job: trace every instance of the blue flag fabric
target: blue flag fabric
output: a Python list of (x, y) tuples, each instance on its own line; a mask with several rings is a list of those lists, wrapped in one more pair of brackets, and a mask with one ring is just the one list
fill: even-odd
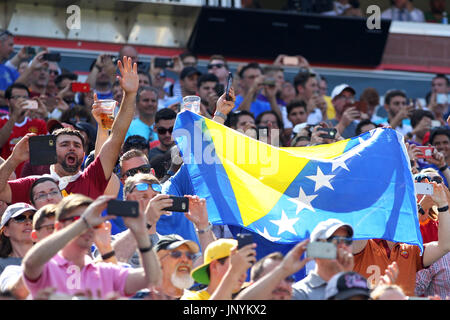
[[(209, 217), (212, 223), (236, 226), (232, 230), (247, 230), (260, 235), (264, 247), (271, 247), (265, 252), (280, 248), (279, 244), (286, 245), (284, 253), (296, 243), (307, 238), (318, 223), (331, 218), (336, 218), (353, 226), (355, 240), (370, 239), (381, 239), (417, 245), (424, 251), (418, 220), (413, 178), (410, 169), (407, 153), (402, 136), (392, 129), (378, 128), (354, 138), (319, 147), (289, 148), (269, 147), (274, 154), (278, 153), (280, 169), (287, 165), (298, 171), (288, 172), (293, 177), (286, 177), (286, 171), (264, 175), (259, 171), (245, 172), (245, 166), (237, 167), (219, 145), (226, 135), (237, 135), (237, 139), (254, 140), (191, 112), (186, 111), (178, 114), (174, 129), (174, 136), (179, 147), (196, 194), (206, 199)], [(258, 215), (246, 216), (253, 208), (268, 208)], [(246, 184), (237, 178), (237, 171), (245, 175)], [(268, 206), (266, 198), (273, 198), (277, 200)], [(203, 161), (206, 153), (214, 161)], [(243, 192), (251, 196), (242, 197)], [(303, 164), (296, 167), (297, 162)], [(264, 186), (258, 187), (262, 182)]]

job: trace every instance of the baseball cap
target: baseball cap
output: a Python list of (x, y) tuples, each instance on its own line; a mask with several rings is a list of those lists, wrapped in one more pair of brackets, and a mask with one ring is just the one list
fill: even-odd
[(367, 285), (367, 279), (358, 273), (356, 272), (342, 272), (335, 275), (329, 280), (325, 289), (325, 299), (345, 300), (358, 295), (361, 295), (368, 298), (370, 297), (370, 290)]
[(36, 212), (38, 210), (32, 206), (26, 203), (20, 202), (18, 202), (7, 207), (7, 208), (3, 214), (1, 219), (1, 223), (0, 228), (6, 225), (7, 222), (12, 218), (16, 217), (25, 212), (30, 211)]
[(201, 75), (201, 72), (197, 69), (195, 67), (189, 66), (183, 69), (180, 74), (180, 79), (184, 79), (186, 77), (190, 76), (194, 74)]
[(204, 254), (204, 264), (194, 269), (191, 273), (191, 275), (195, 281), (199, 283), (209, 285), (210, 279), (207, 271), (211, 262), (214, 260), (216, 260), (227, 257), (231, 254), (231, 249), (237, 246), (238, 242), (234, 239), (219, 239), (210, 243), (207, 247)]
[(332, 90), (331, 97), (331, 99), (333, 99), (337, 96), (341, 94), (344, 90), (348, 90), (352, 91), (355, 96), (356, 92), (352, 87), (347, 84), (341, 84), (337, 86)]
[(74, 127), (70, 124), (65, 123), (60, 121), (56, 119), (50, 119), (49, 121), (48, 119), (46, 126), (47, 126), (47, 130), (51, 135), (54, 130), (67, 127), (73, 128)]
[(191, 252), (195, 253), (199, 252), (199, 246), (195, 242), (190, 240), (186, 240), (180, 236), (176, 234), (169, 234), (171, 235), (167, 235), (161, 236), (160, 235), (159, 240), (155, 246), (155, 249), (157, 252), (161, 250), (173, 250), (184, 244), (186, 244)]
[(343, 226), (347, 228), (349, 232), (349, 237), (353, 237), (354, 232), (353, 231), (353, 227), (352, 229), (351, 225), (345, 223), (337, 219), (332, 218), (318, 223), (311, 233), (310, 238), (311, 242), (313, 241), (317, 241), (321, 239), (327, 239), (338, 229)]

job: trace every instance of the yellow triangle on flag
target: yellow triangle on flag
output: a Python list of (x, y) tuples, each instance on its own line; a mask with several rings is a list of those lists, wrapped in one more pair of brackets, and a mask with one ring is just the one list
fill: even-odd
[(251, 138), (235, 130), (228, 128), (208, 119), (204, 119), (209, 130), (209, 134), (213, 141), (216, 154), (225, 169), (236, 199), (244, 226), (248, 225), (266, 215), (280, 199), (282, 195), (309, 160)]

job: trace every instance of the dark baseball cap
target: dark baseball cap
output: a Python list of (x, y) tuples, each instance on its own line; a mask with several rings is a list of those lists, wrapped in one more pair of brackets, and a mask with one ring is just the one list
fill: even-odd
[(370, 296), (370, 290), (367, 285), (367, 279), (358, 273), (356, 272), (342, 272), (335, 275), (329, 280), (325, 289), (325, 299), (327, 300), (331, 299), (338, 300), (346, 300), (351, 298), (355, 296), (362, 296), (368, 299)]
[(194, 74), (196, 74), (200, 76), (202, 73), (196, 68), (191, 66), (187, 66), (189, 67), (186, 67), (182, 70), (180, 75), (180, 79), (184, 79), (186, 77), (190, 76)]

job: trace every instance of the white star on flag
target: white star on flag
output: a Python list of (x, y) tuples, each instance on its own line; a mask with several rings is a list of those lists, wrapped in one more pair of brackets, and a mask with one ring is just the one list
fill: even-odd
[(288, 200), (296, 204), (297, 204), (296, 214), (298, 214), (301, 210), (305, 209), (305, 208), (315, 212), (315, 209), (311, 206), (311, 201), (317, 197), (319, 195), (313, 195), (307, 196), (301, 187), (300, 188), (298, 198), (289, 198)]
[(348, 171), (350, 171), (347, 166), (344, 160), (343, 159), (341, 160), (334, 160), (332, 163), (332, 168), (331, 170), (332, 172), (339, 167), (340, 167)]
[(287, 231), (295, 235), (297, 235), (297, 234), (293, 226), (299, 219), (300, 218), (296, 218), (290, 219), (286, 216), (284, 210), (282, 210), (281, 220), (271, 220), (269, 221), (273, 223), (279, 227), (277, 236), (278, 235), (279, 235), (286, 231)]
[(330, 190), (334, 190), (334, 189), (329, 181), (336, 176), (334, 175), (324, 175), (321, 170), (319, 166), (317, 168), (317, 172), (315, 176), (307, 176), (305, 177), (316, 182), (314, 193), (322, 187), (326, 187), (332, 189)]
[(273, 242), (277, 241), (281, 239), (280, 237), (272, 237), (268, 232), (266, 227), (264, 227), (264, 231), (262, 233), (260, 230), (256, 229), (257, 233), (268, 240)]

